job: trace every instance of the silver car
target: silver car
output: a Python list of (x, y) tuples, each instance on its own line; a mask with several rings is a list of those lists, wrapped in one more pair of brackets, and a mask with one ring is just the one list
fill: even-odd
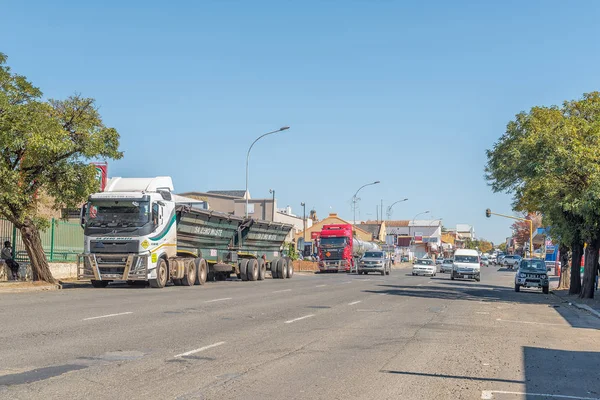
[(380, 251), (367, 251), (360, 260), (358, 266), (358, 274), (367, 274), (370, 272), (377, 272), (383, 275), (390, 275), (391, 269), (391, 260), (386, 256), (384, 252)]
[(433, 260), (429, 259), (418, 259), (413, 263), (412, 275), (426, 275), (435, 276), (437, 268)]
[(453, 260), (451, 259), (444, 259), (443, 262), (440, 267), (440, 273), (450, 273), (452, 272), (453, 264)]

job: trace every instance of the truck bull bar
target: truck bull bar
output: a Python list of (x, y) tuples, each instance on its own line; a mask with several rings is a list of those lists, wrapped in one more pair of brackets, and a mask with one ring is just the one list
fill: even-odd
[(130, 254), (95, 254), (79, 254), (77, 257), (77, 274), (78, 280), (84, 280), (88, 279), (99, 280), (128, 280), (147, 281), (148, 273), (148, 255)]

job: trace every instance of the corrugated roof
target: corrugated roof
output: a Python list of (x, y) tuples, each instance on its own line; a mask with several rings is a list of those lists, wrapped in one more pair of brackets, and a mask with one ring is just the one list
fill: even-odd
[(394, 220), (390, 221), (386, 221), (386, 227), (408, 227), (410, 221), (406, 220)]
[(245, 190), (210, 190), (205, 193), (222, 195), (229, 196), (239, 198), (244, 198), (245, 192)]
[(361, 229), (370, 233), (376, 238), (380, 237), (379, 236), (379, 232), (381, 227), (381, 224), (357, 224), (356, 226)]

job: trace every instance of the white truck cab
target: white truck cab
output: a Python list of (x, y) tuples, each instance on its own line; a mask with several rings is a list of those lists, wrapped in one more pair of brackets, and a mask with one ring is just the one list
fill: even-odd
[(453, 280), (457, 278), (470, 279), (475, 279), (476, 281), (480, 281), (480, 272), (481, 262), (479, 254), (476, 250), (462, 249), (457, 249), (454, 254), (452, 267), (451, 278)]
[[(91, 279), (94, 286), (104, 287), (112, 280), (141, 281), (149, 281), (152, 286), (161, 285), (165, 278), (157, 275), (157, 266), (161, 259), (167, 260), (176, 256), (177, 250), (175, 205), (177, 196), (172, 194), (173, 184), (170, 177), (161, 176), (152, 178), (111, 178), (103, 192), (92, 194), (82, 209), (81, 222), (84, 229), (84, 239), (83, 268), (79, 268), (79, 279)], [(180, 198), (182, 202), (195, 201), (191, 199)]]

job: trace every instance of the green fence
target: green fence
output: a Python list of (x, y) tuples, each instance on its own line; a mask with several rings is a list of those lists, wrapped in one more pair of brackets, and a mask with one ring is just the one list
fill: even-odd
[[(78, 223), (68, 222), (52, 219), (50, 228), (40, 232), (41, 239), (47, 260), (51, 262), (65, 262), (76, 261), (77, 255), (83, 252), (83, 242), (84, 244), (83, 230)], [(0, 219), (0, 232), (1, 246), (7, 240), (13, 244), (13, 257), (20, 262), (28, 262), (28, 256), (23, 243), (20, 232), (11, 222), (4, 219)]]

